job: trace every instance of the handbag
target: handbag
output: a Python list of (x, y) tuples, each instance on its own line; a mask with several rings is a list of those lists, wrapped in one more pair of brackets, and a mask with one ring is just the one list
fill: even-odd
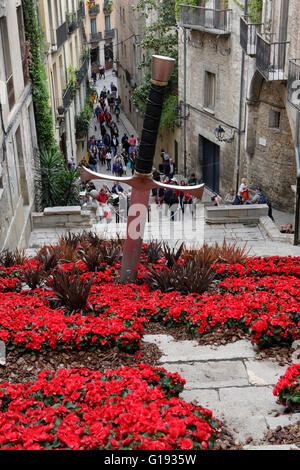
[(111, 219), (111, 212), (107, 204), (103, 206), (104, 218), (109, 219)]

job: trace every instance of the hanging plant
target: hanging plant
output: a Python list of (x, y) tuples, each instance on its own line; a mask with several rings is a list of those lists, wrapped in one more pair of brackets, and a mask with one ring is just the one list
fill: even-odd
[(103, 9), (104, 13), (109, 14), (112, 12), (113, 8), (113, 2), (110, 0), (104, 0), (104, 4)]
[(39, 25), (36, 10), (36, 4), (35, 0), (22, 0), (24, 19), (25, 32), (26, 40), (30, 49), (30, 59), (29, 67), (30, 77), (32, 81), (32, 93), (35, 115), (36, 126), (39, 148), (52, 148), (55, 144), (51, 111), (49, 104), (49, 97), (47, 85), (47, 79), (44, 64), (44, 37), (41, 29)]

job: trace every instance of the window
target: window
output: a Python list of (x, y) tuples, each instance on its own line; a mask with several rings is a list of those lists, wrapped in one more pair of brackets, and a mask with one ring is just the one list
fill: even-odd
[(56, 27), (56, 29), (58, 28), (60, 24), (59, 19), (58, 5), (57, 0), (55, 0), (54, 4), (55, 10)]
[(93, 35), (97, 33), (97, 25), (96, 20), (97, 19), (93, 18), (90, 20), (91, 30), (91, 34)]
[(280, 126), (280, 113), (279, 111), (271, 110), (269, 112), (269, 128), (277, 128), (277, 130)]
[(3, 56), (4, 64), (4, 68), (5, 74), (8, 99), (10, 110), (15, 103), (14, 85), (13, 80), (10, 51), (6, 17), (0, 17), (0, 37), (2, 45)]
[(51, 0), (48, 0), (48, 6), (49, 22), (50, 28), (51, 44), (55, 44), (55, 36), (54, 31), (53, 18), (52, 9)]
[(206, 72), (205, 75), (205, 88), (204, 105), (206, 108), (213, 109), (215, 108), (215, 83), (216, 79), (215, 78), (215, 74), (210, 72)]
[(22, 64), (23, 72), (24, 82), (25, 86), (28, 83), (29, 79), (29, 71), (27, 59), (27, 53), (25, 39), (24, 23), (23, 16), (22, 6), (18, 6), (20, 7), (17, 7), (17, 15), (18, 27), (19, 35), (20, 47)]
[(111, 16), (107, 15), (105, 17), (105, 30), (108, 31), (112, 28), (111, 27), (110, 17)]
[(20, 191), (23, 198), (23, 204), (25, 205), (29, 205), (29, 200), (28, 187), (26, 175), (24, 156), (22, 138), (20, 126), (19, 126), (16, 132), (15, 137), (15, 144), (16, 154), (18, 158), (19, 174), (19, 179)]

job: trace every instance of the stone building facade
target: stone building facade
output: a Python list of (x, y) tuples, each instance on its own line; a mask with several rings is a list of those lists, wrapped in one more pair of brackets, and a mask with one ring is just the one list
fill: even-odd
[[(246, 177), (251, 190), (260, 185), (275, 207), (293, 212), (295, 201), (293, 189), (296, 179), (296, 168), (294, 144), (295, 110), (287, 102), (289, 60), (298, 56), (299, 42), (297, 0), (264, 0), (261, 21), (255, 24), (244, 13), (243, 3), (230, 0), (226, 3), (221, 0), (207, 0), (205, 6), (181, 7), (179, 23), (180, 28), (179, 41), (180, 62), (179, 91), (180, 102), (186, 105), (187, 114), (186, 127), (186, 164), (189, 172), (194, 170), (210, 189), (225, 196), (230, 187), (238, 188), (241, 178)], [(216, 130), (220, 125), (224, 131), (223, 140), (219, 140)], [(181, 130), (181, 150), (184, 142), (184, 129)], [(184, 69), (184, 57), (187, 63)], [(181, 161), (182, 169), (185, 162)]]
[(116, 68), (118, 32), (115, 21), (116, 15), (116, 11), (114, 3), (112, 0), (95, 1), (95, 6), (88, 8), (85, 2), (85, 8), (86, 12), (85, 19), (85, 28), (87, 40), (90, 48), (91, 56), (91, 68), (97, 72), (98, 72), (100, 65), (105, 66), (106, 70)]
[(116, 27), (118, 31), (118, 59), (117, 68), (119, 92), (122, 99), (122, 106), (123, 110), (133, 126), (138, 130), (139, 124), (139, 116), (132, 100), (132, 93), (136, 86), (140, 81), (142, 77), (142, 73), (138, 68), (138, 64), (142, 62), (145, 58), (145, 52), (140, 48), (138, 44), (142, 40), (145, 26), (145, 18), (136, 10), (137, 0), (130, 1), (126, 0), (114, 0), (115, 11), (116, 15)]
[(0, 136), (0, 250), (5, 249), (26, 248), (31, 230), (31, 223), (30, 218), (34, 205), (34, 156), (37, 149), (37, 142), (31, 88), (27, 64), (23, 18), (22, 5), (20, 0), (1, 0), (0, 5)]
[[(137, 135), (141, 135), (144, 116), (135, 106), (132, 98), (132, 94), (137, 85), (140, 83), (145, 73), (145, 69), (141, 69), (137, 66), (147, 60), (149, 53), (139, 45), (145, 36), (145, 28), (151, 25), (157, 18), (157, 11), (154, 9), (146, 16), (136, 9), (138, 1), (118, 0), (114, 0), (116, 16), (116, 25), (118, 32), (118, 76), (119, 92), (122, 99), (122, 108), (132, 125), (137, 130)], [(179, 147), (177, 139), (177, 129), (175, 133), (171, 131), (164, 131), (162, 135), (158, 135), (154, 163), (157, 168), (161, 162), (160, 154), (162, 147), (167, 152), (178, 162), (178, 151)]]

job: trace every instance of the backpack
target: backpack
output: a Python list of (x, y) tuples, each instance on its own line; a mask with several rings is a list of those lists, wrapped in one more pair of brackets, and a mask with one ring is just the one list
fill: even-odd
[(259, 203), (262, 204), (266, 204), (267, 202), (266, 198), (265, 197), (263, 194), (260, 195), (260, 199)]

